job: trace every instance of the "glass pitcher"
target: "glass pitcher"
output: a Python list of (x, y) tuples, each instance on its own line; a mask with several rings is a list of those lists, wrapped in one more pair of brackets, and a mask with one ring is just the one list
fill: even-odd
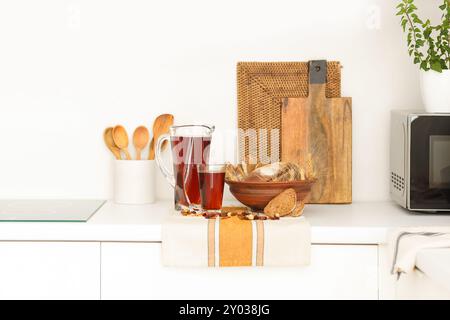
[[(174, 189), (175, 197), (175, 210), (200, 210), (201, 200), (198, 172), (197, 166), (201, 164), (207, 164), (209, 160), (209, 154), (211, 141), (214, 130), (214, 126), (198, 125), (184, 125), (182, 126), (172, 126), (168, 134), (162, 135), (158, 140), (156, 148), (156, 159), (158, 166), (166, 179)], [(167, 169), (162, 160), (162, 150), (163, 144), (169, 140), (172, 152), (173, 173)]]

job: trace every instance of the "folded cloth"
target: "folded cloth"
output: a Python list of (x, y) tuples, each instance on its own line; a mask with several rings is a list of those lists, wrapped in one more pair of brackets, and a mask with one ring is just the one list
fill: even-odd
[(450, 247), (450, 227), (417, 227), (415, 228), (403, 228), (395, 230), (390, 233), (388, 242), (390, 245), (393, 259), (391, 273), (397, 274), (399, 278), (402, 273), (409, 273), (414, 270), (416, 263), (416, 257), (418, 252), (424, 249)]
[(164, 266), (189, 267), (217, 267), (250, 266), (301, 266), (310, 264), (310, 227), (305, 218), (285, 218), (278, 220), (243, 220), (237, 217), (226, 218), (206, 219), (202, 217), (183, 217), (179, 213), (167, 219), (162, 228), (162, 260)]

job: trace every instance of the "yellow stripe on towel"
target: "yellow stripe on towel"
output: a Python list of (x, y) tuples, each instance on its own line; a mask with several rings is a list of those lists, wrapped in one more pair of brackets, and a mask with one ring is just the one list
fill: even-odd
[(220, 220), (219, 237), (219, 250), (220, 254), (219, 263), (220, 267), (239, 266), (252, 266), (252, 221), (248, 220), (242, 220), (236, 217), (232, 217), (232, 218)]

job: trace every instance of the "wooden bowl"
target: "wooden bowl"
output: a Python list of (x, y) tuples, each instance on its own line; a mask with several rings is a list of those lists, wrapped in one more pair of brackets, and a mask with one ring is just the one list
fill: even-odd
[(263, 210), (268, 203), (275, 197), (286, 189), (291, 188), (295, 190), (297, 194), (297, 200), (306, 201), (316, 180), (306, 180), (304, 181), (278, 182), (244, 182), (226, 181), (230, 188), (230, 191), (236, 199), (253, 210), (258, 211)]

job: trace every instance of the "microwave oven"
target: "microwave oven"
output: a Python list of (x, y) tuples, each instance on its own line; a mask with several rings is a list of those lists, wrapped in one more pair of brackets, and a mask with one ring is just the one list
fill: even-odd
[(450, 211), (450, 113), (431, 113), (408, 111), (393, 111), (391, 115), (390, 150), (390, 193), (393, 200), (408, 210), (428, 212)]

